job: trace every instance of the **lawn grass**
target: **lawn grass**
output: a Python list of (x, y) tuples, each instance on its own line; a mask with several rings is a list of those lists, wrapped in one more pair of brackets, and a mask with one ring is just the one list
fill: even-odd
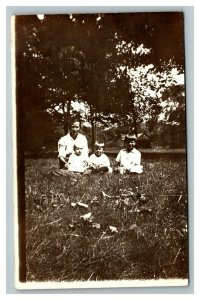
[[(59, 177), (52, 175), (50, 171), (57, 167), (57, 159), (26, 159), (25, 188), (26, 222), (26, 281), (63, 281), (86, 280), (118, 280), (184, 278), (188, 278), (188, 246), (187, 213), (186, 177), (185, 160), (176, 160), (162, 159), (157, 161), (148, 159), (143, 162), (144, 174), (124, 177), (118, 174), (106, 175), (87, 175), (74, 178), (66, 177)], [(88, 207), (81, 206), (78, 202), (88, 205)], [(86, 213), (92, 213), (88, 220)], [(142, 198), (139, 194), (145, 194)]]

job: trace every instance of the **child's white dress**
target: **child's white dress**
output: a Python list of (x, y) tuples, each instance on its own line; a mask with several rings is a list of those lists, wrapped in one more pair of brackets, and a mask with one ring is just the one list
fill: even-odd
[(108, 171), (111, 173), (112, 172), (112, 168), (110, 166), (110, 161), (106, 154), (102, 153), (104, 154), (101, 154), (101, 156), (96, 156), (96, 154), (92, 154), (89, 159), (89, 166), (104, 167), (108, 167)]
[(88, 165), (88, 163), (89, 157), (84, 154), (78, 155), (77, 155), (74, 153), (70, 155), (68, 163), (68, 169), (69, 171), (82, 173), (87, 169)]
[(142, 173), (143, 171), (143, 167), (141, 164), (141, 153), (135, 148), (129, 152), (125, 149), (120, 150), (120, 151), (117, 156), (116, 161), (120, 164), (120, 168), (123, 168), (123, 170), (128, 171), (131, 173)]

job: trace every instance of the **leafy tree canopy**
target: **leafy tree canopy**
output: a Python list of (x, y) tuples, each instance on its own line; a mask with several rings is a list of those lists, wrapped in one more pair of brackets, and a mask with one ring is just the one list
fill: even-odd
[[(162, 111), (161, 101), (167, 94), (168, 87), (177, 85), (171, 75), (171, 70), (176, 69), (178, 73), (183, 73), (184, 67), (184, 33), (183, 14), (179, 12), (167, 13), (135, 13), (60, 15), (46, 15), (42, 18), (35, 16), (17, 16), (16, 21), (16, 56), (17, 78), (17, 99), (24, 110), (41, 110), (50, 112), (60, 122), (66, 122), (72, 111), (71, 105), (73, 101), (81, 101), (87, 104), (90, 108), (87, 118), (102, 122), (107, 117), (114, 122), (118, 119), (123, 121), (131, 119), (130, 123), (136, 128), (138, 123), (149, 119), (156, 120)], [(168, 120), (172, 122), (176, 117), (172, 112)], [(60, 112), (64, 117), (58, 117)]]

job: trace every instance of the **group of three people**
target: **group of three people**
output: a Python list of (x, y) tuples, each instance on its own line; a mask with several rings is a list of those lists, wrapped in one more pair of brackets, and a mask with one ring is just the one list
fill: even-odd
[[(80, 133), (80, 122), (77, 120), (72, 120), (69, 133), (61, 138), (58, 142), (59, 161), (59, 165), (60, 169), (64, 170), (68, 173), (82, 173), (86, 174), (95, 173), (111, 173), (114, 171), (111, 167), (110, 161), (108, 157), (104, 152), (104, 143), (96, 141), (94, 147), (94, 153), (89, 156), (89, 152), (87, 139), (84, 135)], [(141, 153), (135, 148), (136, 144), (136, 140), (134, 136), (126, 135), (124, 142), (125, 148), (119, 151), (116, 160), (116, 168), (113, 168), (121, 174), (130, 173), (143, 173), (143, 168), (141, 164)]]

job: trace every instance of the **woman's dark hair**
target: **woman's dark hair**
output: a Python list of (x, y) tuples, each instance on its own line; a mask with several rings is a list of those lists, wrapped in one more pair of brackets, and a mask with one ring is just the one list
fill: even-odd
[(126, 135), (124, 139), (124, 142), (135, 141), (133, 142), (137, 143), (137, 137), (134, 135)]
[(75, 117), (73, 119), (72, 117), (69, 121), (69, 126), (71, 127), (73, 123), (78, 122), (81, 127), (81, 122), (79, 118)]

